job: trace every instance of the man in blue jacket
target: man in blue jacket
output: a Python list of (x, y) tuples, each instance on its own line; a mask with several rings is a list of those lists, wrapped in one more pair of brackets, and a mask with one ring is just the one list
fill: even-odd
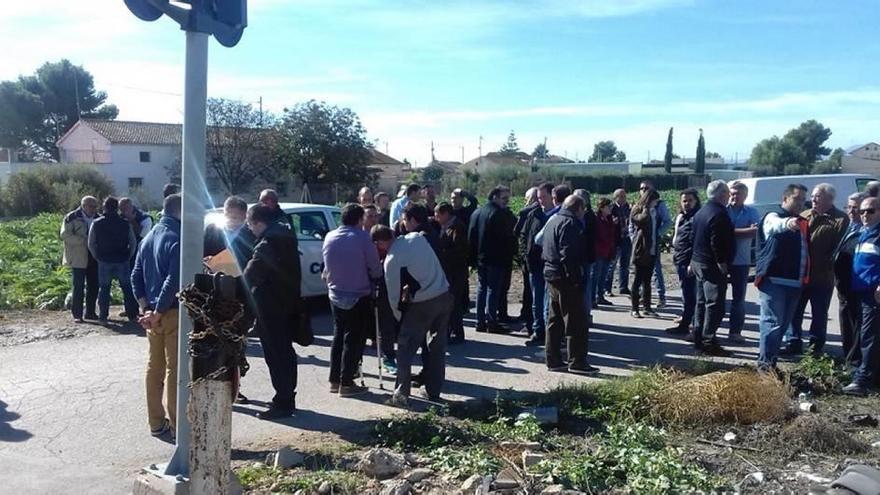
[[(146, 398), (149, 424), (152, 436), (174, 435), (176, 418), (178, 343), (178, 301), (176, 295), (179, 290), (181, 194), (171, 194), (164, 199), (162, 217), (141, 243), (131, 275), (131, 283), (139, 306), (144, 315), (139, 321), (146, 331), (149, 349), (146, 377)], [(165, 397), (165, 408), (162, 402), (163, 390)]]
[(875, 383), (880, 362), (880, 347), (877, 340), (880, 329), (880, 198), (870, 197), (861, 202), (860, 213), (864, 227), (855, 251), (853, 265), (852, 290), (862, 298), (861, 349), (862, 358), (860, 365), (853, 373), (852, 382), (843, 389), (844, 393), (855, 395), (866, 395), (868, 391)]
[(791, 184), (784, 190), (781, 208), (768, 212), (763, 218), (758, 232), (760, 249), (756, 265), (755, 284), (759, 291), (760, 311), (758, 369), (767, 371), (775, 368), (784, 334), (791, 322), (798, 304), (803, 286), (809, 281), (809, 229), (807, 220), (800, 217), (806, 197), (806, 187), (799, 184)]

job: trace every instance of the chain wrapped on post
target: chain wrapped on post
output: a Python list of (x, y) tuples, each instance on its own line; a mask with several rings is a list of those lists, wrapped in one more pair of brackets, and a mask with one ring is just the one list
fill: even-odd
[(220, 273), (215, 274), (196, 274), (194, 283), (186, 287), (178, 295), (181, 302), (186, 308), (193, 322), (193, 330), (189, 335), (189, 350), (192, 381), (190, 387), (203, 380), (231, 381), (237, 384), (239, 372), (242, 377), (249, 367), (245, 358), (246, 335), (252, 319), (247, 313), (247, 308), (241, 293), (241, 285), (236, 278)]

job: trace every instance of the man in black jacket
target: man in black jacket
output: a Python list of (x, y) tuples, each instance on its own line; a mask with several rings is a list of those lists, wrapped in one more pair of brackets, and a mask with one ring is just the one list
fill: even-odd
[(518, 245), (517, 254), (520, 260), (520, 268), (523, 281), (522, 284), (522, 289), (520, 319), (525, 323), (525, 329), (530, 337), (533, 333), (533, 328), (534, 320), (532, 312), (533, 300), (532, 298), (533, 290), (531, 286), (531, 276), (527, 259), (529, 243), (527, 237), (527, 231), (531, 216), (535, 210), (540, 208), (537, 198), (538, 187), (531, 187), (525, 194), (526, 205), (517, 213), (517, 221), (514, 228), (514, 235)]
[(701, 324), (701, 328), (694, 328), (694, 344), (697, 350), (705, 354), (716, 356), (727, 356), (731, 353), (720, 346), (716, 339), (716, 332), (724, 317), (725, 309), (728, 267), (733, 258), (735, 246), (734, 228), (726, 209), (730, 196), (730, 191), (725, 181), (717, 180), (711, 182), (707, 187), (708, 202), (695, 214), (693, 221), (693, 242), (691, 267), (696, 279), (697, 296), (695, 321)]
[(246, 225), (246, 220), (248, 208), (244, 200), (236, 196), (230, 196), (225, 200), (223, 209), (226, 221), (224, 225), (219, 225), (212, 223), (206, 226), (204, 244), (204, 257), (210, 257), (214, 256), (228, 248), (237, 261), (240, 270), (244, 269), (252, 255), (256, 239), (254, 235)]
[(438, 248), (438, 257), (449, 284), (450, 290), (454, 298), (452, 311), (449, 321), (449, 344), (458, 344), (464, 342), (463, 315), (467, 306), (468, 258), (469, 250), (467, 236), (467, 229), (461, 221), (453, 215), (453, 208), (449, 203), (443, 202), (435, 207), (434, 222), (439, 233)]
[(508, 187), (498, 185), (490, 193), (488, 203), (476, 211), (471, 217), (468, 233), (470, 248), (470, 261), (472, 266), (476, 266), (478, 275), (477, 316), (477, 332), (505, 333), (509, 331), (506, 327), (502, 326), (498, 320), (499, 298), (503, 295), (504, 269), (509, 266), (512, 258), (514, 245), (512, 216), (507, 209), (510, 198), (510, 191)]
[(260, 193), (259, 200), (259, 204), (269, 207), (272, 212), (272, 221), (287, 227), (290, 228), (290, 221), (287, 215), (280, 207), (278, 193), (272, 189), (265, 189)]
[(858, 333), (861, 326), (861, 301), (858, 293), (852, 290), (853, 260), (863, 226), (859, 212), (860, 205), (867, 195), (861, 193), (854, 193), (848, 197), (846, 212), (850, 220), (848, 228), (833, 255), (834, 268), (839, 307), (839, 319), (842, 344), (843, 356), (846, 361), (857, 366), (861, 359), (861, 354), (858, 342)]
[[(451, 202), (453, 207), (453, 215), (461, 221), (465, 226), (469, 226), (472, 214), (477, 210), (479, 203), (476, 197), (471, 193), (460, 188), (455, 188), (450, 195)], [(466, 207), (464, 204), (465, 198), (468, 203)]]
[[(580, 374), (592, 374), (599, 371), (587, 363), (588, 335), (583, 282), (586, 250), (582, 222), (585, 211), (585, 202), (579, 197), (571, 194), (564, 202), (558, 214), (551, 218), (544, 227), (542, 256), (544, 263), (543, 273), (547, 282), (550, 305), (546, 333), (546, 365), (550, 371), (567, 371)], [(569, 361), (567, 365), (561, 359), (562, 338), (566, 336)]]
[(292, 232), (277, 221), (273, 209), (264, 205), (254, 205), (247, 213), (247, 224), (258, 240), (251, 259), (244, 270), (243, 276), (251, 292), (261, 344), (273, 387), (276, 393), (269, 409), (256, 415), (261, 419), (275, 419), (291, 416), (295, 408), (295, 393), (297, 377), (296, 356), (293, 347), (293, 329), (297, 327), (297, 318), (301, 316), (301, 300), (300, 295), (301, 273), (297, 239)]
[(126, 316), (131, 323), (138, 320), (138, 305), (133, 293), (131, 283), (131, 265), (129, 261), (137, 249), (137, 240), (129, 222), (120, 216), (118, 210), (118, 200), (111, 196), (103, 201), (103, 216), (95, 220), (89, 231), (88, 248), (98, 263), (98, 278), (99, 282), (98, 301), (99, 321), (106, 325), (109, 316), (110, 292), (113, 279), (117, 280), (123, 293)]

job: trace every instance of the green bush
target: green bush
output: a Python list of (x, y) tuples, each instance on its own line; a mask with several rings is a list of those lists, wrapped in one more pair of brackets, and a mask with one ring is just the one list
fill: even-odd
[(84, 165), (54, 165), (47, 167), (21, 172), (11, 176), (7, 185), (3, 188), (0, 201), (3, 205), (3, 215), (11, 217), (31, 216), (45, 212), (63, 213), (77, 207), (82, 197), (88, 195), (95, 196), (100, 201), (105, 197), (113, 194), (113, 186), (107, 177), (94, 169)]
[(605, 434), (599, 438), (599, 445), (593, 449), (586, 447), (566, 449), (555, 456), (541, 462), (536, 470), (552, 477), (553, 481), (574, 489), (592, 493), (622, 489), (629, 493), (666, 494), (705, 492), (719, 488), (720, 481), (698, 466), (683, 463), (680, 450), (665, 445), (666, 431), (645, 424), (620, 422), (611, 424)]
[(44, 308), (49, 309), (61, 309), (71, 283), (68, 269), (62, 266), (63, 245), (59, 235), (62, 215), (44, 213), (30, 219), (0, 222), (0, 309)]

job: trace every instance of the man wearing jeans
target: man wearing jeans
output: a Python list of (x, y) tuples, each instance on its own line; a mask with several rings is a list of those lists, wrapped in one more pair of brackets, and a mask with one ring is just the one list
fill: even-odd
[(734, 181), (730, 187), (731, 192), (730, 203), (727, 208), (727, 212), (733, 224), (736, 243), (734, 258), (729, 270), (731, 291), (731, 300), (729, 316), (729, 327), (728, 340), (733, 343), (743, 343), (744, 339), (741, 334), (744, 325), (745, 313), (745, 298), (751, 259), (751, 250), (752, 242), (757, 233), (760, 215), (757, 210), (744, 204), (749, 192), (747, 186), (739, 181)]
[(790, 324), (799, 301), (803, 286), (809, 279), (809, 240), (808, 221), (798, 216), (803, 211), (807, 188), (799, 184), (791, 184), (784, 189), (781, 207), (766, 214), (762, 219), (758, 234), (760, 249), (756, 265), (756, 275), (755, 284), (759, 291), (760, 311), (760, 321), (759, 354), (757, 364), (759, 370), (775, 370), (783, 335)]
[(111, 196), (105, 199), (103, 206), (103, 216), (95, 220), (89, 232), (88, 244), (89, 250), (98, 262), (99, 291), (98, 295), (99, 319), (105, 325), (109, 318), (110, 290), (113, 279), (117, 280), (123, 293), (126, 315), (131, 322), (136, 321), (138, 316), (138, 306), (132, 291), (130, 259), (137, 250), (137, 240), (129, 222), (118, 214), (118, 200)]
[[(657, 203), (656, 210), (656, 214), (657, 224), (655, 232), (655, 236), (658, 240), (662, 239), (667, 230), (672, 226), (672, 221), (668, 207), (662, 199)], [(657, 309), (662, 309), (666, 304), (665, 294), (666, 294), (665, 280), (662, 268), (661, 259), (662, 257), (658, 248), (654, 266), (654, 275), (658, 298)], [(640, 184), (640, 194), (644, 195), (648, 190), (655, 189), (652, 181), (648, 180), (643, 180)]]
[(503, 294), (504, 272), (513, 256), (515, 244), (512, 217), (507, 210), (510, 197), (509, 187), (498, 185), (490, 193), (488, 203), (476, 211), (472, 216), (468, 231), (471, 264), (477, 266), (478, 284), (478, 291), (476, 309), (477, 321), (476, 332), (506, 333), (510, 330), (502, 325), (498, 320), (499, 299)]
[(632, 242), (630, 237), (629, 226), (631, 208), (627, 201), (626, 191), (622, 189), (616, 189), (613, 194), (612, 213), (616, 220), (617, 239), (614, 258), (611, 262), (608, 269), (608, 275), (605, 287), (605, 295), (609, 297), (613, 296), (613, 284), (615, 265), (619, 263), (618, 287), (620, 295), (629, 295), (629, 268), (632, 252)]
[(363, 208), (356, 204), (348, 204), (343, 207), (341, 214), (342, 225), (327, 235), (323, 245), (323, 259), (325, 266), (322, 277), (327, 284), (334, 322), (334, 334), (331, 349), (330, 378), (330, 391), (344, 397), (366, 392), (366, 388), (355, 385), (354, 381), (363, 352), (366, 337), (374, 332), (375, 327), (374, 314), (371, 297), (375, 283), (382, 275), (377, 249), (372, 242), (370, 235), (361, 228), (364, 212)]
[[(178, 345), (178, 301), (176, 295), (179, 289), (181, 195), (171, 194), (165, 198), (161, 219), (142, 241), (131, 275), (131, 282), (139, 305), (144, 315), (139, 321), (145, 329), (148, 340), (149, 354), (145, 382), (148, 419), (152, 436), (174, 435), (176, 416)], [(164, 408), (162, 401), (164, 391), (165, 399)]]
[(545, 283), (543, 272), (542, 248), (541, 243), (536, 241), (536, 237), (551, 216), (557, 212), (562, 202), (568, 194), (567, 186), (559, 190), (559, 194), (554, 194), (556, 190), (551, 183), (545, 182), (537, 187), (537, 208), (532, 210), (523, 229), (524, 261), (529, 267), (532, 308), (531, 306), (533, 324), (531, 337), (526, 342), (526, 346), (539, 346), (544, 344), (545, 336), (545, 312), (546, 308)]
[(814, 187), (811, 197), (812, 208), (800, 214), (809, 222), (810, 241), (809, 252), (811, 261), (809, 283), (805, 286), (789, 330), (786, 334), (786, 347), (783, 352), (790, 355), (802, 353), (802, 328), (804, 312), (808, 301), (811, 308), (810, 345), (814, 354), (822, 353), (826, 338), (828, 313), (834, 287), (833, 255), (849, 225), (849, 219), (845, 214), (834, 206), (836, 192), (832, 184), (822, 183)]
[(707, 203), (698, 210), (693, 219), (693, 238), (691, 267), (696, 279), (696, 320), (701, 327), (694, 327), (694, 344), (696, 349), (702, 353), (714, 356), (726, 356), (731, 354), (717, 343), (716, 332), (724, 316), (726, 295), (728, 268), (734, 254), (734, 230), (733, 225), (725, 210), (730, 199), (730, 190), (723, 180), (714, 180), (707, 187)]
[(875, 384), (880, 363), (880, 347), (877, 342), (880, 337), (880, 200), (871, 196), (862, 201), (860, 209), (861, 218), (864, 225), (854, 257), (852, 270), (853, 274), (852, 291), (860, 296), (862, 304), (862, 315), (860, 341), (861, 353), (861, 362), (854, 372), (852, 382), (845, 387), (842, 392), (853, 395), (865, 395)]
[[(80, 207), (66, 215), (62, 223), (60, 235), (63, 242), (63, 263), (72, 269), (72, 298), (71, 311), (75, 322), (80, 323), (84, 322), (84, 317), (90, 319), (98, 319), (95, 308), (98, 294), (98, 275), (97, 262), (88, 249), (88, 236), (90, 227), (96, 218), (98, 205), (97, 199), (91, 196), (86, 196), (82, 198)], [(85, 295), (85, 316), (83, 312), (83, 305)]]

